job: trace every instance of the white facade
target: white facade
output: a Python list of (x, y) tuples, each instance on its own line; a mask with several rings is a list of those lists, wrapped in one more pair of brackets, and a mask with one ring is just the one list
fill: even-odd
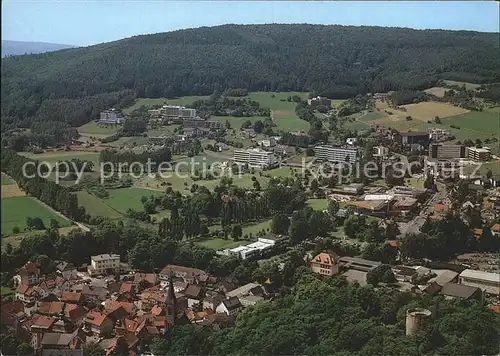
[(273, 153), (258, 149), (249, 149), (245, 150), (234, 150), (234, 161), (238, 163), (247, 164), (250, 166), (262, 168), (274, 167), (278, 162), (276, 157)]
[(120, 256), (115, 254), (100, 254), (102, 255), (91, 256), (91, 264), (88, 270), (91, 275), (95, 275), (106, 274), (107, 270), (113, 270), (114, 272), (118, 272), (120, 268)]
[(120, 115), (120, 114), (116, 109), (112, 108), (113, 109), (102, 111), (100, 114), (100, 118), (99, 123), (110, 124), (122, 124), (124, 120)]
[(317, 146), (314, 149), (315, 155), (318, 159), (333, 162), (353, 162), (357, 161), (358, 157), (358, 150), (355, 148), (347, 148), (328, 146)]

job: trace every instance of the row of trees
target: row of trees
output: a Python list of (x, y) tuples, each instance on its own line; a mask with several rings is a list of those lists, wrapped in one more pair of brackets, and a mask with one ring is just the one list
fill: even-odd
[[(13, 151), (8, 149), (3, 149), (1, 153), (1, 170), (12, 177), (27, 194), (37, 198), (51, 207), (69, 217), (77, 221), (83, 221), (86, 216), (85, 208), (78, 205), (77, 196), (63, 186), (59, 185), (54, 182), (41, 177), (36, 170), (41, 171), (38, 167), (38, 162), (34, 162), (25, 157), (18, 155)], [(30, 162), (34, 164), (28, 165), (23, 169), (24, 165)]]

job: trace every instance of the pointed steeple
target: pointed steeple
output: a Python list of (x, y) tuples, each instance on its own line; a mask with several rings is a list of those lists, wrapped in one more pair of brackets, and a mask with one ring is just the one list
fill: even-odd
[(174, 325), (177, 314), (176, 304), (177, 304), (175, 293), (173, 279), (173, 275), (171, 271), (169, 274), (169, 282), (167, 295), (166, 306), (166, 312), (167, 320), (170, 325)]

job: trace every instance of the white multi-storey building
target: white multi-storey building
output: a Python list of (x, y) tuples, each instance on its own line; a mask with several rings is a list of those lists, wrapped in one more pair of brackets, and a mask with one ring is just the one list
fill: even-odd
[(88, 266), (88, 271), (90, 275), (101, 275), (105, 274), (109, 271), (112, 271), (114, 273), (119, 273), (120, 269), (120, 256), (116, 254), (100, 254), (102, 255), (91, 256), (91, 263), (89, 267)]
[(120, 112), (113, 108), (112, 109), (103, 111), (100, 114), (100, 118), (99, 123), (104, 124), (122, 124), (124, 120), (123, 116), (122, 118)]
[(316, 146), (314, 149), (315, 155), (318, 159), (333, 162), (350, 162), (352, 163), (358, 160), (358, 149), (350, 147), (340, 147), (326, 146)]
[(274, 153), (258, 149), (249, 149), (245, 150), (235, 150), (233, 159), (235, 162), (245, 164), (246, 162), (249, 166), (263, 168), (267, 168), (276, 166), (278, 162), (276, 157)]

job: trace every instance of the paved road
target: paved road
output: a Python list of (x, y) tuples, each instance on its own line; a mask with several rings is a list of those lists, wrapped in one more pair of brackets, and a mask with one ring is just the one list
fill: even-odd
[(422, 207), (421, 212), (414, 219), (407, 223), (403, 223), (399, 225), (400, 230), (402, 235), (409, 234), (414, 234), (419, 233), (421, 228), (425, 222), (427, 217), (431, 211), (432, 207), (440, 201), (444, 199), (446, 192), (443, 186), (439, 191), (432, 196)]

